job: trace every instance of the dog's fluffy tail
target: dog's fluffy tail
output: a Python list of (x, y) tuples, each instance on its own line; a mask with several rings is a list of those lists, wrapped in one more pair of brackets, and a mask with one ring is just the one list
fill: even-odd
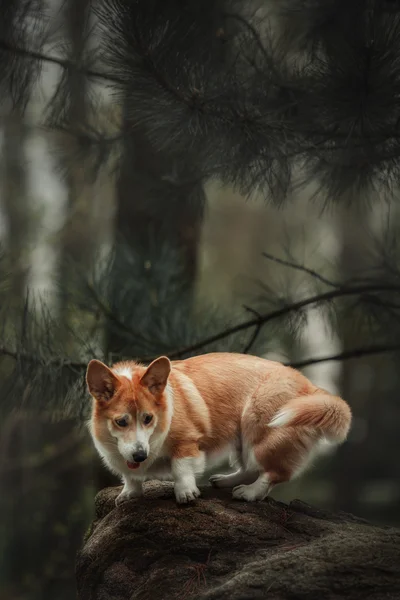
[(326, 393), (322, 392), (316, 394), (299, 397), (292, 400), (283, 406), (273, 418), (269, 424), (270, 427), (288, 427), (292, 426), (309, 428), (321, 433), (321, 437), (332, 443), (342, 443), (346, 438), (350, 428), (352, 417), (350, 408), (346, 402), (340, 398)]

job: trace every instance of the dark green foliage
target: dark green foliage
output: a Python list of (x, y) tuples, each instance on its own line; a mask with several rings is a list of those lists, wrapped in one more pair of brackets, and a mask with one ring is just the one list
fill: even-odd
[[(295, 359), (295, 348), (309, 319), (308, 309), (316, 306), (327, 307), (326, 318), (345, 324), (347, 335), (352, 333), (364, 344), (358, 348), (347, 348), (349, 356), (399, 350), (398, 336), (400, 311), (400, 289), (399, 276), (393, 264), (388, 262), (377, 278), (375, 271), (366, 271), (348, 282), (332, 282), (318, 273), (299, 264), (267, 255), (269, 259), (282, 263), (286, 269), (299, 274), (298, 285), (307, 284), (307, 293), (300, 299), (293, 285), (281, 286), (284, 280), (269, 278), (269, 286), (260, 284), (260, 296), (254, 298), (253, 305), (234, 312), (195, 302), (178, 251), (154, 239), (154, 246), (147, 244), (145, 256), (138, 246), (136, 254), (129, 245), (120, 242), (103, 260), (96, 260), (88, 274), (75, 265), (75, 281), (69, 280), (67, 289), (59, 282), (60, 291), (67, 299), (72, 317), (67, 330), (52, 314), (51, 308), (42, 300), (27, 297), (22, 317), (6, 305), (2, 306), (2, 344), (0, 350), (0, 366), (5, 377), (2, 384), (2, 410), (7, 412), (13, 407), (42, 408), (55, 420), (69, 416), (78, 417), (80, 421), (88, 414), (88, 404), (84, 374), (88, 360), (96, 357), (111, 363), (123, 359), (132, 359), (147, 363), (160, 354), (169, 355), (171, 359), (184, 358), (203, 352), (228, 351), (262, 354), (280, 347)], [(115, 335), (121, 345), (117, 348), (107, 349), (104, 336), (105, 326), (109, 335)], [(65, 345), (66, 335), (73, 341), (73, 345)], [(308, 357), (301, 356), (302, 361), (307, 362)]]
[[(68, 161), (90, 158), (95, 171), (107, 163), (117, 167), (124, 140), (134, 140), (136, 123), (145, 127), (148, 140), (158, 150), (197, 165), (193, 177), (204, 181), (215, 176), (247, 193), (259, 189), (277, 201), (284, 200), (293, 182), (293, 169), (301, 167), (300, 183), (317, 179), (323, 199), (339, 201), (345, 191), (363, 202), (373, 190), (395, 193), (399, 177), (398, 89), (400, 85), (399, 48), (400, 13), (397, 3), (374, 0), (349, 2), (289, 0), (273, 3), (221, 1), (112, 0), (92, 2), (95, 25), (88, 27), (79, 50), (72, 52), (60, 23), (68, 2), (57, 17), (47, 18), (38, 1), (1, 2), (0, 8), (4, 17), (0, 34), (0, 78), (3, 90), (21, 110), (27, 103), (32, 85), (40, 77), (45, 61), (60, 65), (59, 81), (40, 122), (48, 127), (68, 133), (75, 142)], [(87, 99), (89, 116), (77, 119), (70, 114), (72, 72), (88, 79)], [(116, 111), (124, 104), (125, 122), (92, 119), (102, 102), (98, 84), (108, 85)]]

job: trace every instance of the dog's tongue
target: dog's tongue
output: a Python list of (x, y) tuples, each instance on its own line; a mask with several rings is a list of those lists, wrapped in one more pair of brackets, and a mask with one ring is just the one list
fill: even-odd
[(127, 465), (129, 469), (136, 469), (140, 467), (140, 463), (132, 462), (127, 461)]

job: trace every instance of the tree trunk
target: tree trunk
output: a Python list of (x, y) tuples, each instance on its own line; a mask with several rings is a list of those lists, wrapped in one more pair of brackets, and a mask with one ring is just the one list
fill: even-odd
[[(368, 504), (368, 491), (394, 479), (398, 461), (388, 461), (388, 447), (397, 445), (397, 435), (391, 425), (397, 422), (397, 402), (399, 381), (397, 375), (397, 365), (386, 357), (373, 355), (342, 362), (340, 393), (349, 403), (353, 412), (353, 425), (347, 442), (338, 449), (332, 462), (334, 486), (334, 508), (365, 515), (369, 518), (390, 521), (397, 513), (395, 498), (390, 498), (390, 490), (381, 489), (377, 515), (372, 503)], [(342, 217), (342, 239), (341, 278), (350, 280), (374, 268), (373, 255), (370, 251), (371, 237), (371, 224), (374, 217), (379, 220), (377, 215), (353, 213), (346, 210)], [(373, 331), (371, 327), (355, 320), (355, 316), (360, 315), (360, 307), (356, 306), (339, 325), (343, 351), (350, 350), (355, 347), (369, 346), (372, 342)], [(388, 508), (392, 507), (393, 514), (387, 513), (385, 520), (381, 514), (382, 507), (387, 503)], [(386, 450), (382, 450), (382, 440), (386, 440)], [(391, 414), (391, 419), (386, 419), (386, 414)], [(386, 309), (381, 308), (382, 315)]]
[[(115, 258), (116, 271), (117, 275), (113, 283), (116, 298), (121, 284), (120, 275), (125, 269), (126, 277), (134, 276), (129, 265), (130, 256), (134, 256), (142, 263), (147, 275), (143, 279), (143, 286), (150, 285), (152, 290), (146, 290), (151, 301), (145, 309), (148, 313), (161, 309), (157, 299), (162, 295), (166, 279), (163, 274), (176, 272), (185, 283), (185, 295), (193, 292), (197, 274), (197, 255), (202, 215), (205, 198), (202, 183), (197, 177), (195, 169), (179, 162), (173, 157), (156, 151), (146, 137), (146, 133), (143, 128), (136, 127), (133, 143), (126, 143), (118, 186), (118, 201), (116, 215), (117, 244)], [(122, 337), (110, 324), (107, 347), (110, 354), (140, 355), (142, 348), (132, 340), (127, 344), (126, 337)], [(133, 324), (144, 316), (135, 311), (137, 297), (132, 297), (130, 314), (126, 319)], [(164, 253), (167, 248), (168, 260)]]
[(3, 162), (2, 177), (2, 197), (7, 230), (7, 253), (9, 258), (11, 286), (8, 299), (13, 307), (23, 305), (26, 292), (27, 275), (29, 264), (28, 244), (31, 227), (31, 221), (30, 208), (28, 202), (28, 192), (26, 186), (26, 176), (25, 139), (24, 130), (18, 115), (10, 115), (4, 128)]
[[(67, 159), (69, 163), (66, 181), (68, 189), (68, 201), (66, 209), (66, 218), (61, 237), (60, 279), (62, 283), (60, 310), (60, 319), (67, 331), (71, 318), (69, 296), (77, 284), (76, 277), (76, 271), (78, 267), (84, 272), (90, 265), (93, 252), (93, 240), (91, 224), (91, 214), (93, 190), (87, 181), (87, 175), (84, 162), (76, 160), (69, 160), (74, 153), (74, 137), (62, 140), (66, 147)], [(73, 63), (79, 64), (87, 43), (88, 24), (90, 4), (90, 0), (69, 0), (67, 11), (66, 33), (71, 47), (71, 59)], [(72, 131), (77, 130), (85, 123), (87, 114), (86, 100), (87, 86), (87, 78), (80, 72), (72, 69), (68, 76), (69, 102), (68, 120)], [(66, 341), (67, 347), (73, 344), (73, 338), (68, 332)]]

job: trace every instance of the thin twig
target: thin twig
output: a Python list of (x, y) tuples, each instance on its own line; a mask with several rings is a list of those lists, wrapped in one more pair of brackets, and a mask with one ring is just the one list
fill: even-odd
[(353, 349), (329, 356), (320, 357), (316, 357), (288, 363), (284, 363), (284, 364), (293, 368), (300, 369), (304, 367), (325, 362), (337, 361), (341, 361), (373, 355), (383, 354), (391, 352), (395, 352), (400, 350), (400, 344), (394, 344), (392, 345), (375, 345), (367, 347), (362, 347)]
[(266, 258), (277, 263), (302, 272), (306, 273), (310, 275), (314, 278), (331, 287), (340, 288), (340, 284), (327, 279), (321, 275), (317, 272), (311, 269), (306, 267), (277, 257), (266, 252), (263, 252), (262, 255)]
[(255, 342), (260, 332), (262, 327), (262, 323), (260, 320), (260, 314), (256, 311), (250, 307), (244, 306), (245, 309), (255, 315), (259, 320), (259, 322), (255, 329), (252, 336), (247, 344), (243, 350), (244, 355), (245, 354), (249, 353)]

